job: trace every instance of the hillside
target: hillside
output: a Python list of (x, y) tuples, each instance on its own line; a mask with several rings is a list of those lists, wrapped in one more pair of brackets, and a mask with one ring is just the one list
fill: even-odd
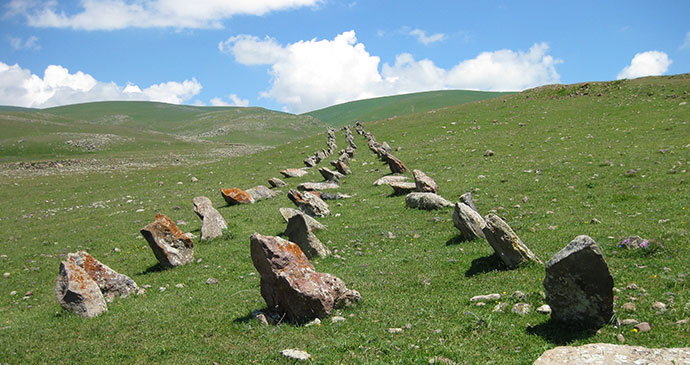
[[(547, 350), (562, 345), (608, 343), (650, 347), (686, 347), (690, 336), (689, 231), (690, 74), (630, 80), (549, 86), (511, 95), (363, 124), (380, 141), (386, 141), (409, 169), (421, 169), (438, 183), (441, 195), (453, 202), (470, 190), (482, 216), (492, 212), (504, 218), (520, 238), (544, 263), (578, 235), (587, 234), (598, 243), (615, 282), (614, 322), (590, 331), (555, 324), (535, 309), (544, 303), (544, 265), (533, 264), (508, 271), (485, 240), (462, 242), (451, 218), (452, 207), (429, 212), (405, 207), (405, 196), (393, 195), (391, 187), (371, 185), (374, 180), (391, 173), (357, 134), (351, 174), (342, 179), (339, 191), (353, 198), (327, 201), (332, 214), (318, 220), (329, 228), (315, 233), (334, 255), (312, 261), (317, 271), (332, 273), (363, 295), (360, 304), (334, 311), (340, 322), (326, 318), (318, 325), (307, 327), (290, 324), (264, 325), (252, 317), (252, 311), (267, 309), (260, 292), (260, 280), (250, 258), (249, 235), (280, 235), (287, 227), (277, 209), (294, 206), (285, 195), (300, 182), (324, 180), (314, 168), (304, 177), (287, 179), (278, 197), (249, 205), (227, 206), (218, 189), (264, 185), (283, 168), (302, 167), (304, 157), (327, 145), (325, 132), (249, 155), (196, 165), (162, 165), (138, 170), (114, 169), (105, 173), (65, 173), (57, 167), (53, 175), (0, 174), (0, 232), (4, 232), (0, 260), (6, 277), (0, 280), (0, 363), (286, 363), (279, 351), (294, 347), (310, 352), (314, 363), (408, 363), (529, 364)], [(82, 319), (62, 309), (55, 298), (55, 281), (61, 259), (78, 250), (87, 250), (108, 266), (148, 288), (145, 294), (108, 302), (108, 312), (96, 318)], [(162, 270), (139, 230), (153, 220), (157, 212), (167, 214), (181, 229), (194, 234), (195, 262), (172, 269)], [(201, 223), (193, 211), (192, 198), (207, 195), (230, 225), (224, 236), (208, 242), (198, 241)], [(469, 302), (472, 296), (498, 292), (506, 309), (494, 312), (499, 301), (480, 306)], [(618, 243), (632, 234), (651, 240), (650, 246), (629, 250)], [(651, 332), (641, 332), (615, 321), (627, 319), (651, 323)], [(532, 309), (522, 316), (510, 310), (517, 303), (528, 303)], [(338, 148), (346, 146), (342, 130), (336, 133)]]
[(441, 108), (512, 94), (504, 92), (486, 92), (462, 90), (442, 90), (390, 96), (349, 102), (306, 113), (330, 125), (340, 126), (357, 121), (365, 122), (418, 113)]

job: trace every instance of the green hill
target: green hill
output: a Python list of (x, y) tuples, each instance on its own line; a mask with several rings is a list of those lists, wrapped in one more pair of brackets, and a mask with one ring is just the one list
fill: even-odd
[(458, 90), (442, 90), (374, 98), (349, 102), (306, 113), (328, 124), (335, 126), (340, 126), (357, 121), (365, 122), (424, 112), (432, 110), (511, 94), (504, 92), (489, 92)]

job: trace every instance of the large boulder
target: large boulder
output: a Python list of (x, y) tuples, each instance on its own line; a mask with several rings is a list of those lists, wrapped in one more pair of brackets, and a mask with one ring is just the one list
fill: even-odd
[(274, 177), (268, 180), (268, 181), (271, 186), (275, 188), (276, 187), (283, 187), (288, 185), (281, 179)]
[(228, 205), (247, 204), (253, 204), (255, 201), (253, 197), (247, 192), (241, 189), (237, 188), (232, 188), (230, 189), (221, 189), (222, 196)]
[(540, 259), (523, 243), (507, 223), (495, 214), (488, 214), (485, 219), (486, 226), (483, 229), (484, 236), (496, 253), (509, 268), (515, 268), (524, 263), (531, 261), (542, 263)]
[(561, 346), (545, 351), (534, 363), (534, 365), (552, 365), (589, 364), (652, 364), (661, 365), (684, 364), (690, 364), (690, 348), (648, 348), (637, 346), (618, 345), (605, 343), (595, 343), (575, 347), (573, 346)]
[(417, 191), (421, 192), (425, 192), (438, 193), (438, 186), (434, 180), (427, 175), (421, 170), (416, 169), (413, 170), (413, 174), (416, 186)]
[(316, 192), (312, 192), (306, 191), (301, 193), (296, 190), (292, 189), (288, 193), (288, 198), (303, 212), (313, 217), (316, 216), (322, 217), (331, 214), (327, 204), (322, 200)]
[(265, 186), (261, 185), (258, 185), (254, 187), (246, 190), (246, 191), (251, 197), (255, 202), (266, 199), (270, 199), (276, 197), (277, 193)]
[(338, 182), (340, 178), (344, 177), (344, 174), (341, 173), (336, 171), (333, 171), (325, 167), (320, 167), (319, 170), (320, 174), (323, 176), (326, 181), (334, 182)]
[(280, 171), (281, 174), (287, 178), (294, 177), (300, 177), (305, 175), (308, 173), (305, 169), (301, 168), (288, 168)]
[(392, 173), (403, 173), (408, 171), (407, 167), (405, 166), (403, 162), (396, 157), (389, 153), (387, 151), (383, 157), (388, 164), (390, 169)]
[(342, 280), (330, 274), (317, 272), (302, 251), (296, 244), (278, 237), (264, 236), (256, 233), (250, 237), (251, 257), (254, 265), (260, 275), (261, 294), (265, 301), (269, 310), (284, 314), (286, 319), (291, 322), (302, 323), (330, 315), (334, 308), (361, 300), (361, 296), (358, 292), (347, 288)]
[(560, 322), (579, 325), (585, 327), (598, 327), (609, 322), (613, 314), (613, 279), (599, 247), (593, 239), (585, 235), (580, 235), (552, 257), (546, 264), (546, 275), (543, 283), (545, 288), (546, 301), (552, 310), (551, 319)]
[(108, 301), (112, 301), (116, 296), (124, 298), (132, 294), (137, 294), (140, 290), (137, 284), (128, 276), (117, 272), (96, 259), (86, 251), (77, 251), (79, 252), (67, 254), (67, 261), (76, 265), (82, 268), (97, 285), (103, 296)]
[(315, 219), (308, 215), (307, 215), (300, 211), (292, 208), (280, 208), (279, 210), (281, 215), (287, 223), (294, 215), (303, 215), (311, 231), (315, 231), (320, 230), (325, 230), (327, 227), (319, 222)]
[(163, 214), (157, 214), (154, 222), (141, 229), (141, 233), (146, 239), (154, 254), (162, 266), (168, 268), (183, 265), (193, 260), (194, 256), (194, 249), (192, 239), (181, 231), (170, 218)]
[(380, 178), (373, 182), (373, 185), (376, 186), (385, 185), (389, 185), (394, 182), (406, 182), (410, 179), (408, 177), (400, 175), (389, 175)]
[(305, 182), (298, 185), (297, 187), (299, 190), (306, 191), (324, 190), (331, 189), (336, 189), (341, 188), (339, 184), (335, 182)]
[(102, 293), (97, 284), (84, 269), (72, 262), (68, 261), (62, 261), (60, 265), (59, 271), (56, 282), (55, 292), (57, 299), (63, 308), (82, 317), (94, 317), (107, 311), (107, 305)]
[(438, 195), (433, 193), (414, 192), (407, 195), (405, 201), (407, 206), (411, 208), (415, 208), (425, 210), (429, 210), (440, 209), (445, 207), (454, 206), (451, 202), (442, 197)]
[(454, 225), (460, 231), (463, 238), (468, 241), (471, 241), (477, 238), (485, 238), (483, 230), (486, 224), (482, 216), (463, 202), (456, 203), (452, 217)]
[(201, 196), (193, 198), (194, 211), (198, 217), (202, 220), (201, 233), (200, 240), (204, 241), (222, 236), (223, 232), (222, 231), (228, 228), (227, 223), (221, 214), (214, 208), (210, 199), (204, 196)]
[(304, 214), (297, 214), (290, 218), (288, 221), (287, 227), (284, 233), (290, 241), (296, 243), (308, 258), (312, 259), (316, 257), (325, 257), (330, 255), (330, 251), (312, 232)]

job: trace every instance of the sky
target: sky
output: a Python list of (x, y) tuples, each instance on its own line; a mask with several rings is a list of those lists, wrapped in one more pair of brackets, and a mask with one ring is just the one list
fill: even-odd
[(599, 81), (690, 72), (690, 1), (545, 1), (269, 0), (4, 0), (0, 8), (0, 104), (37, 108), (104, 100), (146, 100), (180, 104), (218, 106), (257, 106), (294, 113), (302, 113), (353, 100), (414, 92), (447, 89), (498, 91), (518, 91), (547, 84)]

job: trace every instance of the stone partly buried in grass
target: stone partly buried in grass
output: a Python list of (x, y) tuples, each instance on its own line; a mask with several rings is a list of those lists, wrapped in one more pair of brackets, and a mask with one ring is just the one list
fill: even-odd
[(222, 231), (228, 228), (227, 223), (220, 213), (214, 208), (210, 199), (204, 196), (200, 196), (193, 199), (194, 211), (202, 221), (202, 223), (200, 235), (201, 235), (200, 240), (206, 240), (216, 238), (222, 236), (223, 232)]
[(290, 241), (296, 243), (308, 258), (312, 259), (316, 257), (325, 257), (330, 255), (330, 251), (314, 234), (311, 230), (304, 214), (297, 214), (289, 218), (285, 234)]
[(287, 178), (294, 177), (300, 177), (305, 175), (308, 173), (305, 169), (301, 168), (288, 168), (280, 171), (281, 174)]
[(95, 317), (107, 311), (107, 305), (103, 295), (98, 285), (89, 275), (85, 270), (78, 265), (70, 261), (62, 261), (60, 265), (59, 272), (57, 277), (55, 291), (57, 299), (63, 308), (82, 317)]
[(576, 347), (570, 346), (561, 346), (545, 351), (534, 363), (534, 365), (567, 364), (589, 363), (594, 364), (670, 364), (690, 364), (690, 348), (648, 348), (637, 346), (618, 345), (602, 343), (596, 343), (594, 344), (588, 344)]
[(255, 201), (253, 197), (247, 192), (241, 189), (237, 188), (233, 188), (229, 189), (221, 189), (221, 193), (224, 199), (228, 205), (247, 204), (253, 204)]
[(482, 230), (487, 226), (482, 216), (463, 202), (456, 203), (452, 217), (454, 225), (461, 233), (464, 240), (469, 241), (479, 238), (486, 238)]
[(521, 264), (533, 261), (542, 264), (541, 260), (523, 243), (506, 222), (499, 217), (493, 214), (488, 214), (485, 219), (486, 226), (482, 230), (486, 239), (494, 250), (496, 255), (500, 257), (503, 262), (511, 269), (516, 268)]
[(283, 239), (279, 237), (265, 236), (256, 233), (250, 237), (251, 257), (254, 265), (260, 275), (261, 294), (265, 301), (269, 310), (284, 314), (287, 320), (296, 323), (305, 323), (317, 318), (323, 318), (331, 314), (334, 308), (349, 305), (360, 300), (361, 296), (358, 292), (347, 288), (342, 280), (330, 274), (317, 272), (306, 256), (296, 244)]
[(157, 214), (154, 222), (141, 229), (141, 233), (146, 239), (159, 262), (162, 266), (168, 268), (183, 265), (193, 260), (194, 256), (194, 251), (192, 239), (181, 231), (170, 218), (163, 214)]
[(407, 195), (405, 201), (407, 206), (411, 208), (415, 208), (425, 210), (431, 210), (440, 209), (445, 207), (454, 206), (451, 202), (440, 196), (436, 194), (427, 192), (414, 192)]
[(571, 326), (575, 324), (581, 327), (598, 327), (609, 322), (613, 314), (613, 279), (599, 247), (593, 239), (585, 235), (580, 235), (552, 257), (546, 264), (546, 275), (543, 283), (545, 288), (545, 300), (552, 310), (551, 319)]
[(117, 296), (123, 298), (133, 294), (139, 294), (140, 290), (137, 284), (128, 276), (117, 272), (96, 259), (86, 251), (77, 251), (79, 252), (67, 254), (67, 261), (81, 267), (98, 286), (103, 296), (107, 301), (111, 301)]

